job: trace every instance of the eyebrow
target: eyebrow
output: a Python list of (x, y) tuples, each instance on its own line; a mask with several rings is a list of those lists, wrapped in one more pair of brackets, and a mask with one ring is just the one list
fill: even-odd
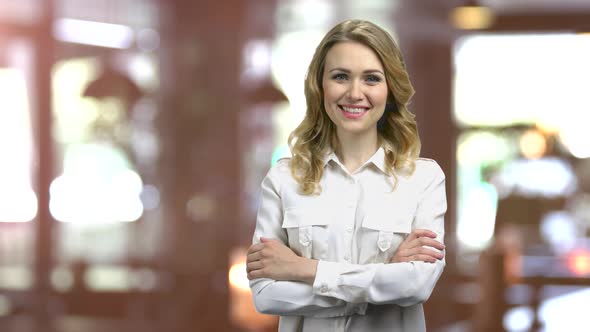
[[(379, 73), (383, 75), (385, 74), (380, 70), (374, 69), (370, 69), (363, 71), (363, 74), (378, 73)], [(328, 71), (330, 72), (337, 71), (341, 71), (346, 73), (350, 73), (351, 71), (347, 69), (339, 67), (337, 67), (330, 70)]]

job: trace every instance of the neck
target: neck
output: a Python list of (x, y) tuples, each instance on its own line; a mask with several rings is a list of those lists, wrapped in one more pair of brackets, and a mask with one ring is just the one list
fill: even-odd
[(368, 160), (372, 157), (379, 147), (379, 140), (376, 130), (369, 133), (364, 133), (361, 135), (356, 135), (337, 133), (339, 147), (335, 151), (340, 160), (348, 171), (352, 173), (364, 164)]

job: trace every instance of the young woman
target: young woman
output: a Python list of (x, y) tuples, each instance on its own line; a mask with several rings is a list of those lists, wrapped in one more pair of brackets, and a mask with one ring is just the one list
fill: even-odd
[(289, 140), (293, 158), (280, 160), (269, 172), (262, 183), (261, 200), (253, 242), (248, 252), (247, 271), (256, 307), (261, 313), (281, 315), (278, 331), (426, 331), (422, 303), (429, 297), (444, 267), (443, 220), (446, 209), (444, 173), (434, 160), (418, 158), (420, 146), (416, 123), (406, 106), (414, 92), (399, 50), (390, 35), (379, 27), (367, 21), (349, 20), (339, 24), (329, 31), (317, 48), (310, 65), (305, 82), (307, 109), (305, 118), (292, 134)]

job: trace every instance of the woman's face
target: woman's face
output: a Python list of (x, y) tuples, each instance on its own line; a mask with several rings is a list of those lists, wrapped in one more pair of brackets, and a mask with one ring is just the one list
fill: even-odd
[(340, 42), (335, 45), (327, 52), (322, 82), (324, 93), (324, 103), (327, 114), (336, 126), (338, 135), (352, 135), (373, 134), (377, 131), (376, 125), (384, 111), (387, 99), (388, 89), (382, 64), (377, 55), (369, 47), (357, 42)]

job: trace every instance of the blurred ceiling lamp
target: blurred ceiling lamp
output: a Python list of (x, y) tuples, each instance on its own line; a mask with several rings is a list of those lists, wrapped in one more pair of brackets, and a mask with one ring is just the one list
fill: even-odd
[(143, 94), (141, 90), (133, 80), (123, 73), (108, 66), (106, 66), (97, 78), (88, 84), (83, 92), (83, 96), (100, 99), (108, 97), (115, 97), (120, 98), (125, 101), (127, 106), (133, 105)]
[(462, 6), (456, 7), (452, 9), (449, 15), (449, 19), (451, 23), (455, 28), (465, 30), (472, 30), (485, 29), (490, 27), (494, 20), (494, 15), (490, 8), (478, 4), (477, 1), (468, 1)]
[(545, 137), (542, 133), (537, 130), (533, 129), (529, 129), (522, 134), (519, 141), (519, 146), (522, 154), (525, 158), (530, 159), (537, 159), (542, 157), (545, 153), (547, 149), (547, 143)]
[(131, 47), (134, 40), (134, 35), (133, 31), (130, 27), (122, 25), (100, 22), (81, 20), (66, 18), (61, 18), (54, 21), (53, 30), (54, 37), (58, 40), (66, 42), (90, 45), (110, 48), (125, 49)]

